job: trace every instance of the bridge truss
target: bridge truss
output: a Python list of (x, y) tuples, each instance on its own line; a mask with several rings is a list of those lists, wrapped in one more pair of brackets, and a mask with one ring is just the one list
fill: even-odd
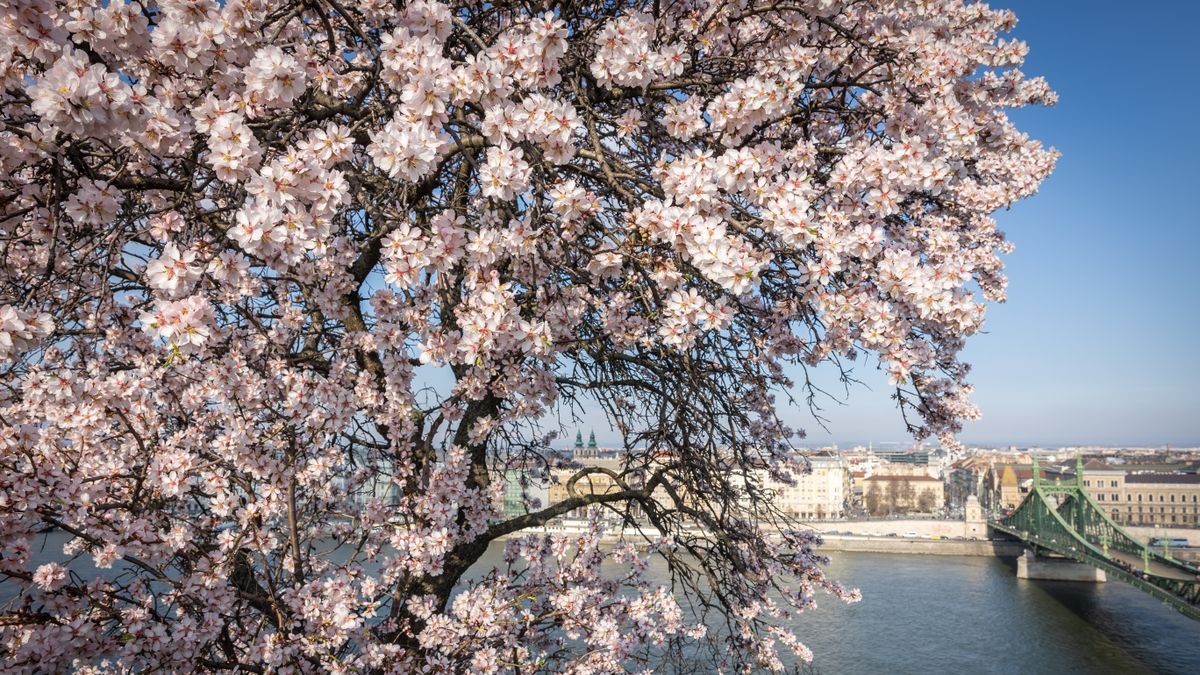
[(1097, 568), (1158, 598), (1191, 618), (1200, 620), (1200, 568), (1171, 557), (1167, 548), (1160, 552), (1138, 542), (1117, 525), (1083, 488), (1082, 462), (1078, 460), (1074, 483), (1048, 482), (1041, 479), (1035, 458), (1033, 469), (1034, 476), (1032, 490), (1012, 514), (989, 523), (993, 529), (1007, 533), (1030, 545), (1036, 554), (1041, 549)]

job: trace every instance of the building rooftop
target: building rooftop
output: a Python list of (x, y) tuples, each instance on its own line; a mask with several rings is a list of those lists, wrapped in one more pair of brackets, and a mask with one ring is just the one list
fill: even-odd
[(1129, 463), (1121, 466), (1122, 469), (1128, 472), (1140, 472), (1173, 473), (1179, 472), (1186, 473), (1197, 473), (1198, 467), (1196, 463), (1175, 462), (1177, 463)]
[[(1128, 471), (1126, 467), (1112, 465), (1097, 459), (1090, 459), (1083, 465), (1085, 477), (1088, 472), (1098, 471), (1123, 472)], [(1073, 467), (1064, 467), (1072, 470), (1073, 473)]]
[(1141, 484), (1189, 484), (1200, 485), (1200, 474), (1175, 474), (1153, 473), (1131, 473), (1126, 476), (1125, 481), (1128, 484), (1132, 483)]
[(941, 482), (941, 480), (927, 475), (874, 475), (864, 479), (869, 480), (898, 481)]
[[(1033, 478), (1033, 468), (1031, 464), (1004, 464), (1001, 470), (1001, 484), (1013, 484)], [(1062, 467), (1052, 466), (1039, 466), (1039, 478), (1053, 481), (1056, 478), (1065, 478), (1069, 475)]]

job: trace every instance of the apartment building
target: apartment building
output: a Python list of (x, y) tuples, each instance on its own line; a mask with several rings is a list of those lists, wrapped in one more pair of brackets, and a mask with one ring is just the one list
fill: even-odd
[(1119, 524), (1148, 525), (1200, 526), (1200, 473), (1129, 472), (1117, 467), (1090, 470), (1085, 466), (1083, 485), (1096, 502), (1106, 510)]
[(774, 503), (776, 507), (794, 517), (806, 519), (840, 519), (846, 517), (851, 495), (850, 473), (848, 464), (838, 455), (831, 452), (805, 456), (811, 467), (811, 472), (795, 475), (791, 484), (768, 479), (767, 488), (775, 491)]
[(869, 514), (876, 515), (917, 512), (931, 513), (943, 508), (945, 503), (944, 483), (939, 479), (931, 476), (918, 474), (910, 475), (881, 475), (878, 474), (862, 478), (864, 506)]

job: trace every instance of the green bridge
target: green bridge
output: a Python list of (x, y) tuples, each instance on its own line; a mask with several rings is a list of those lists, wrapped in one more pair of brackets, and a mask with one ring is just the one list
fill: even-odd
[(1036, 457), (1033, 466), (1033, 485), (1029, 494), (1010, 515), (989, 521), (991, 529), (1012, 535), (1032, 547), (1034, 554), (1048, 552), (1093, 566), (1160, 599), (1191, 618), (1200, 620), (1200, 567), (1172, 558), (1168, 548), (1153, 550), (1137, 541), (1116, 524), (1083, 488), (1082, 460), (1077, 459), (1074, 484), (1041, 480)]

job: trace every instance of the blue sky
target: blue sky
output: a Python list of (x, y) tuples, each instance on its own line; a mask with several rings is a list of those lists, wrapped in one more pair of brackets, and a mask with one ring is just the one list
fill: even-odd
[[(1200, 191), (1200, 146), (1195, 125), (1200, 106), (1200, 59), (1194, 46), (1200, 8), (1192, 3), (1045, 2), (1013, 0), (992, 5), (1014, 9), (1020, 21), (1013, 35), (1031, 45), (1024, 72), (1045, 76), (1061, 98), (1056, 108), (1019, 110), (1013, 115), (1021, 129), (1059, 149), (1063, 157), (1039, 194), (998, 217), (1017, 250), (1006, 259), (1010, 280), (1008, 303), (990, 306), (985, 334), (973, 337), (966, 351), (984, 418), (967, 426), (960, 438), (968, 442), (1017, 444), (1200, 445), (1200, 374), (1195, 347), (1200, 343), (1200, 284), (1196, 259), (1200, 252), (1200, 217), (1191, 199)], [(883, 380), (861, 373), (874, 389), (853, 391), (848, 405), (829, 411), (830, 433), (807, 423), (810, 441), (899, 441), (905, 439)], [(804, 414), (788, 417), (804, 425)]]

